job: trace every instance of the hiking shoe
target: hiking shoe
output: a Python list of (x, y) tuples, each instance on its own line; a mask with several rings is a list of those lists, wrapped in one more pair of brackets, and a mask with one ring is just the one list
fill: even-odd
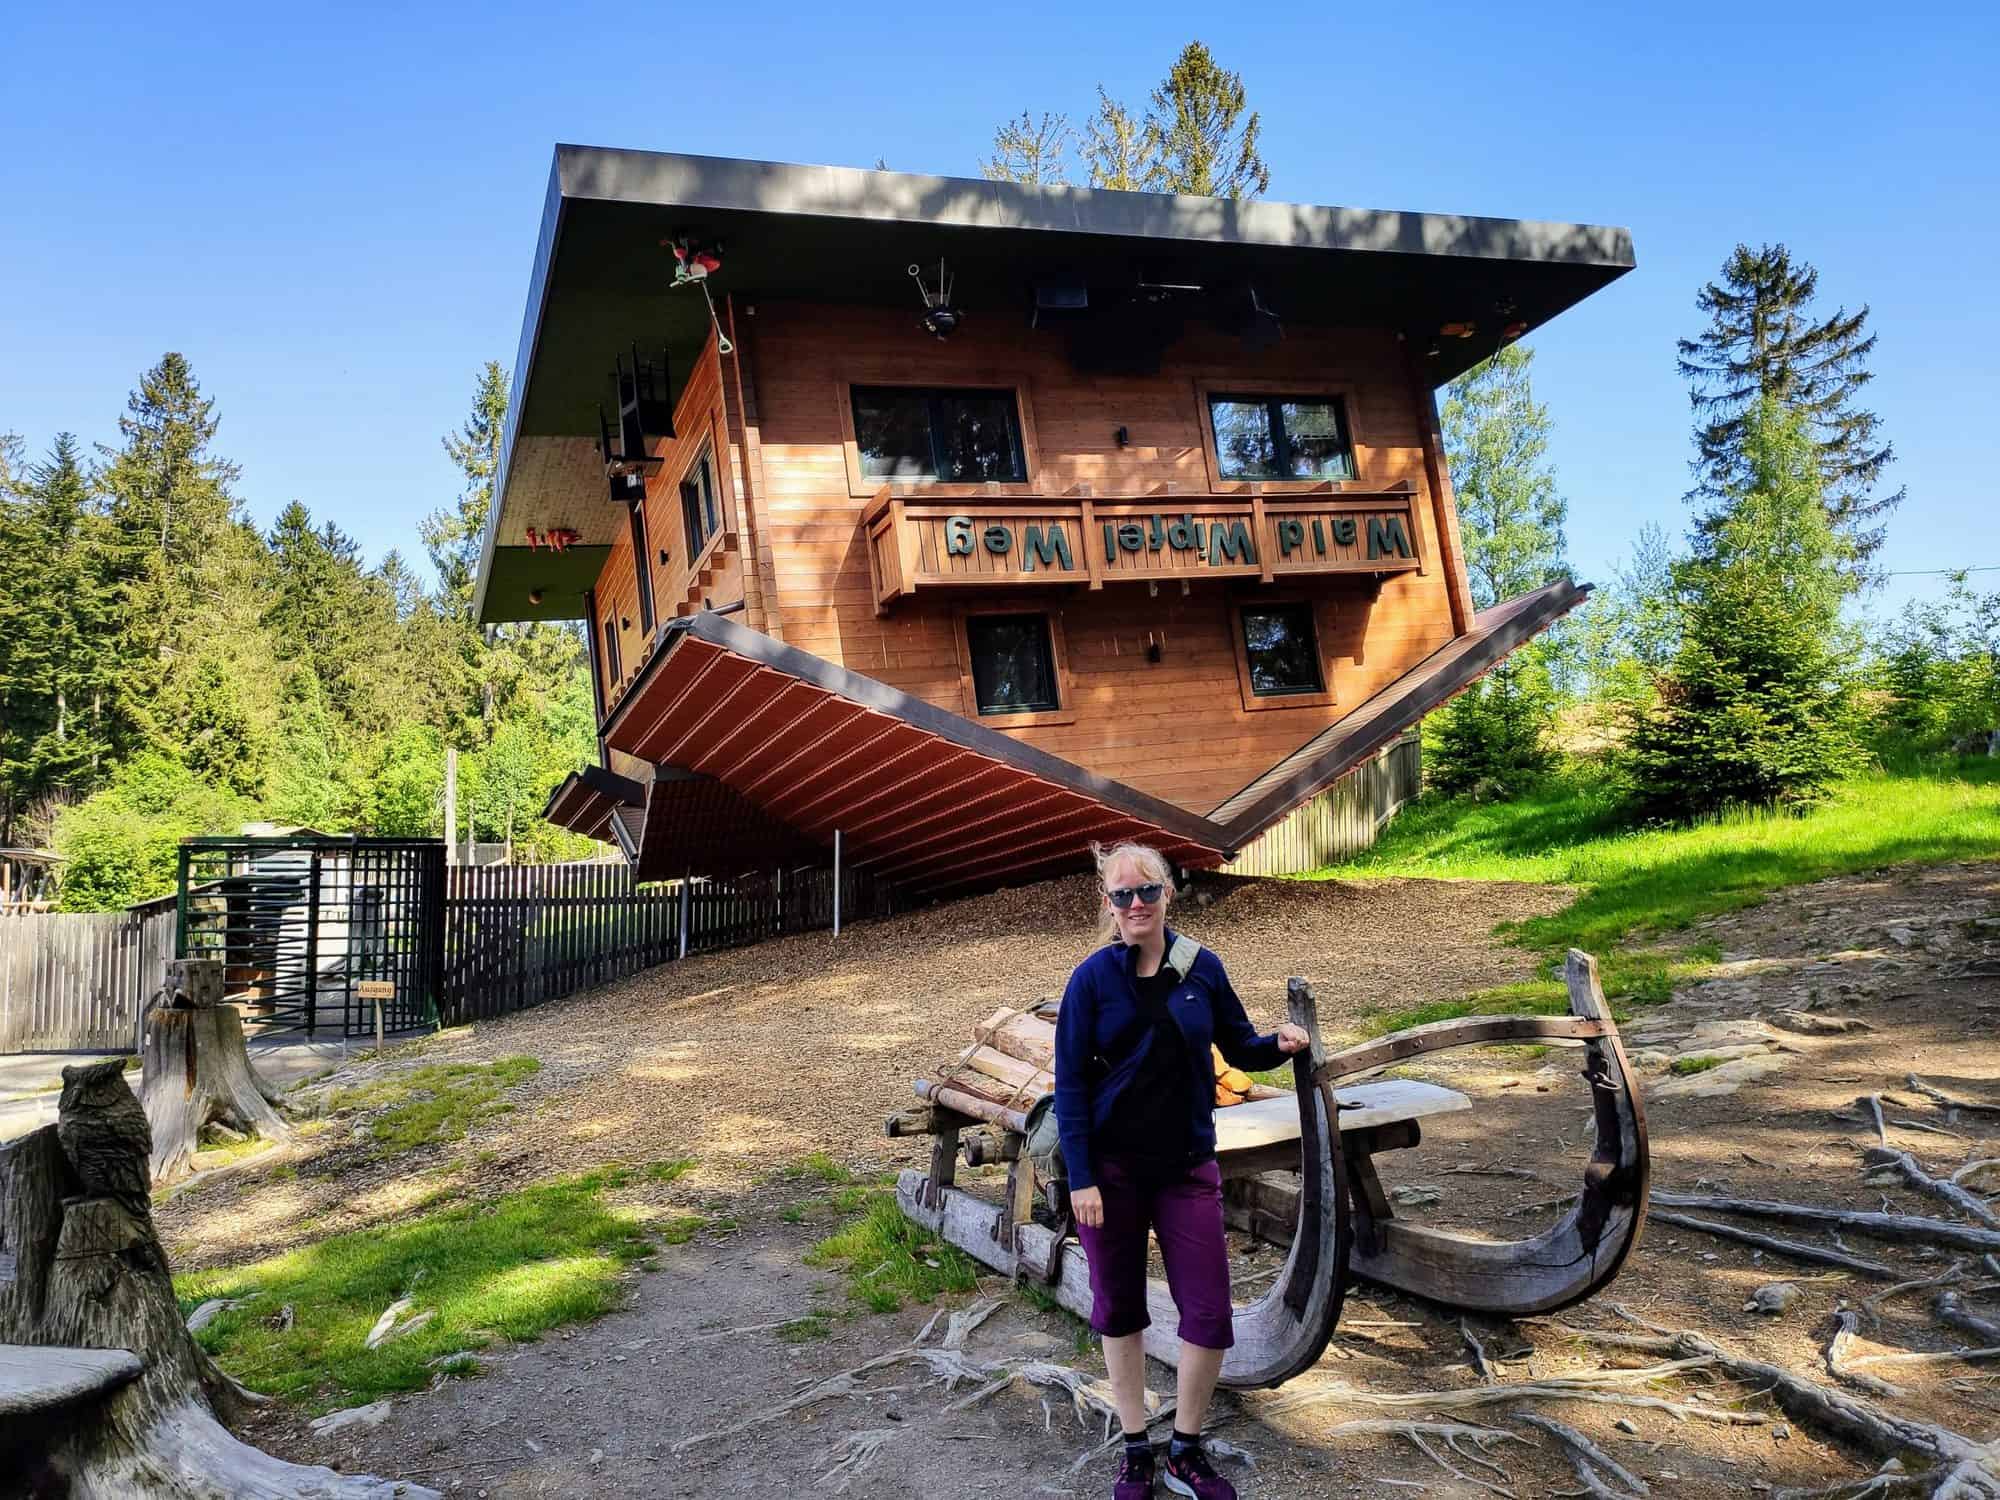
[(1164, 1482), (1171, 1492), (1197, 1500), (1236, 1500), (1236, 1490), (1214, 1470), (1202, 1448), (1196, 1445), (1177, 1458), (1170, 1453), (1164, 1467)]
[(1113, 1492), (1113, 1500), (1150, 1500), (1154, 1492), (1155, 1464), (1150, 1450), (1142, 1457), (1129, 1453), (1123, 1457)]

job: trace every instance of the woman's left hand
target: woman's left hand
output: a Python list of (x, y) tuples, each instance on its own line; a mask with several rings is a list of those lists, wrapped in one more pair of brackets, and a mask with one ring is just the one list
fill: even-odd
[(1304, 1051), (1310, 1044), (1310, 1038), (1306, 1030), (1294, 1024), (1284, 1023), (1279, 1026), (1276, 1033), (1277, 1041), (1280, 1051), (1288, 1055)]

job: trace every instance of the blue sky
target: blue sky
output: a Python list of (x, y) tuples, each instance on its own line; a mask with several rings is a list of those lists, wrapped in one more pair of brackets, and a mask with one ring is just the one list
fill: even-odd
[[(1604, 580), (1644, 520), (1683, 529), (1689, 411), (1672, 344), (1700, 327), (1691, 299), (1737, 241), (1782, 240), (1819, 267), (1826, 305), (1871, 303), (1878, 344), (1870, 397), (1901, 457), (1892, 478), (1910, 488), (1882, 558), (1896, 571), (2000, 563), (1991, 458), (2000, 403), (1992, 337), (2000, 328), (2000, 20), (1991, 4), (1876, 6), (1646, 6), (1149, 7), (1141, 20), (1107, 7), (912, 7), (887, 16), (828, 6), (132, 6), (9, 6), (0, 17), (0, 429), (22, 432), (37, 456), (62, 428), (107, 442), (138, 374), (168, 348), (186, 352), (224, 419), (218, 447), (243, 465), (242, 493), (262, 523), (295, 497), (360, 537), (369, 555), (418, 552), (414, 522), (458, 488), (438, 437), (463, 419), (480, 361), (513, 358), (552, 144), (564, 141), (972, 175), (996, 122), (1027, 107), (1087, 112), (1098, 83), (1136, 104), (1191, 36), (1241, 72), (1262, 119), (1274, 199), (1612, 223), (1632, 228), (1639, 269), (1537, 334), (1537, 390), (1557, 422), (1552, 455), (1571, 506), (1571, 552), (1579, 577)], [(1878, 611), (1943, 581), (1893, 578)]]

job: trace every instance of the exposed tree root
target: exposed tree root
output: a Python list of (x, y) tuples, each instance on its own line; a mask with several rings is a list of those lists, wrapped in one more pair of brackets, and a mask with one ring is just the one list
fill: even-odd
[(1921, 1216), (1832, 1209), (1771, 1200), (1742, 1199), (1657, 1191), (1651, 1193), (1651, 1203), (1657, 1207), (1698, 1209), (1785, 1221), (1820, 1224), (1897, 1243), (1943, 1245), (1978, 1251), (2000, 1251), (2000, 1232)]
[(1911, 1187), (1947, 1204), (1963, 1216), (1996, 1229), (2000, 1229), (2000, 1218), (1976, 1194), (1948, 1179), (1942, 1180), (1931, 1176), (1911, 1153), (1882, 1149), (1869, 1151), (1865, 1158), (1871, 1168), (1893, 1172)]
[(2000, 1115), (2000, 1103), (1966, 1100), (1954, 1097), (1925, 1083), (1916, 1074), (1908, 1074), (1907, 1079), (1908, 1086), (1916, 1092), (1930, 1098), (1946, 1108), (1975, 1113)]
[(1823, 1359), (1829, 1374), (1842, 1383), (1879, 1397), (1894, 1398), (1906, 1394), (1902, 1389), (1867, 1373), (1852, 1369), (1848, 1361), (1849, 1349), (1861, 1326), (1862, 1315), (1854, 1309), (1843, 1309), (1834, 1315), (1832, 1332), (1823, 1351)]
[(1573, 1467), (1593, 1495), (1613, 1495), (1595, 1470), (1602, 1469), (1633, 1493), (1642, 1497), (1651, 1494), (1646, 1482), (1626, 1469), (1583, 1434), (1568, 1425), (1539, 1414), (1523, 1412), (1515, 1414), (1517, 1420), (1528, 1423), (1554, 1436), (1564, 1447)]
[(1648, 1383), (1714, 1364), (1708, 1356), (1698, 1356), (1639, 1369), (1606, 1369), (1575, 1376), (1556, 1376), (1528, 1383), (1486, 1385), (1457, 1390), (1386, 1392), (1363, 1390), (1341, 1383), (1284, 1392), (1261, 1409), (1273, 1415), (1325, 1404), (1434, 1411), (1455, 1410), (1534, 1400), (1569, 1400), (1651, 1408), (1685, 1419), (1689, 1417), (1729, 1425), (1761, 1425), (1765, 1419), (1759, 1415), (1626, 1393), (1622, 1388)]
[(1801, 1242), (1766, 1235), (1729, 1224), (1699, 1219), (1654, 1207), (1648, 1216), (1655, 1222), (1698, 1231), (1808, 1263), (1829, 1265), (1877, 1280), (1893, 1280), (1902, 1273), (1889, 1265)]
[(1958, 1330), (1971, 1333), (1991, 1344), (2000, 1344), (2000, 1323), (1976, 1315), (1965, 1308), (1962, 1298), (1955, 1292), (1943, 1290), (1933, 1301), (1933, 1312), (1939, 1320)]
[(1953, 1262), (1945, 1271), (1934, 1277), (1900, 1282), (1885, 1289), (1862, 1303), (1861, 1310), (1871, 1322), (1879, 1321), (1879, 1311), (1881, 1304), (1902, 1293), (1918, 1290), (1925, 1290), (1949, 1284), (1960, 1278), (1964, 1264), (1962, 1260)]

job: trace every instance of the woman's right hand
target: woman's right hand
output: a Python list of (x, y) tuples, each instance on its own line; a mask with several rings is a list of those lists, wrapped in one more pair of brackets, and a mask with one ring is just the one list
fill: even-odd
[(1072, 1191), (1069, 1199), (1078, 1225), (1095, 1229), (1103, 1226), (1103, 1201), (1101, 1191), (1098, 1187), (1093, 1186)]

